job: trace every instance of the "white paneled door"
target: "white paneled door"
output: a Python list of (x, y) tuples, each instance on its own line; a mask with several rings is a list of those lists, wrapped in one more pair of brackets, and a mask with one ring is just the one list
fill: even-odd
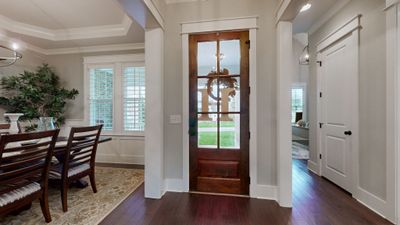
[(321, 84), (320, 102), (321, 110), (321, 140), (322, 175), (339, 186), (352, 193), (353, 173), (353, 166), (352, 154), (354, 146), (353, 144), (354, 132), (358, 132), (356, 128), (358, 115), (357, 104), (358, 106), (357, 69), (358, 60), (357, 57), (357, 51), (353, 42), (356, 41), (351, 34), (334, 43), (320, 52), (319, 56), (321, 60), (320, 65), (320, 73), (319, 73)]

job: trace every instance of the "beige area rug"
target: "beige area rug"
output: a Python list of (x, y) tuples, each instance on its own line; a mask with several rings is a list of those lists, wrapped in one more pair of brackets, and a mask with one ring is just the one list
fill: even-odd
[[(100, 222), (114, 209), (143, 183), (144, 179), (144, 171), (136, 169), (124, 169), (116, 168), (96, 167), (96, 181), (98, 192), (94, 194), (89, 184), (87, 188), (82, 189), (74, 188), (69, 189), (68, 196), (68, 212), (63, 213), (61, 203), (60, 191), (54, 188), (50, 188), (49, 193), (49, 205), (52, 218), (52, 222), (48, 225), (94, 225)], [(31, 225), (46, 224), (40, 208), (39, 200), (33, 202), (32, 209), (21, 212), (19, 215), (0, 218), (0, 225)]]

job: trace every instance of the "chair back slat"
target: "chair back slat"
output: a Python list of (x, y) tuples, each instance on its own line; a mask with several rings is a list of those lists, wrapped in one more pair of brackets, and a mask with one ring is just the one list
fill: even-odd
[(80, 127), (75, 127), (71, 128), (67, 146), (67, 154), (65, 158), (65, 162), (63, 165), (63, 174), (66, 175), (69, 169), (73, 168), (86, 163), (90, 163), (90, 167), (94, 166), (97, 147), (102, 127), (102, 125), (96, 125), (98, 126)]
[[(47, 186), (47, 182), (51, 159), (59, 131), (59, 130), (27, 133), (2, 135), (0, 138), (0, 186), (8, 186), (16, 189), (23, 186), (32, 181), (36, 181), (40, 183), (42, 187)], [(28, 143), (34, 143), (36, 139), (40, 141), (36, 144), (25, 144)]]

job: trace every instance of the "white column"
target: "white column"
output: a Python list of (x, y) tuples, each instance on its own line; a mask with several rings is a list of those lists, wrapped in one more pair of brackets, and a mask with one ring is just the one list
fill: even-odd
[(387, 162), (386, 171), (386, 194), (386, 216), (388, 220), (396, 224), (400, 224), (398, 203), (400, 203), (400, 199), (398, 194), (398, 190), (400, 179), (396, 177), (396, 173), (399, 173), (399, 168), (397, 164), (399, 163), (399, 129), (398, 131), (399, 123), (399, 115), (400, 111), (399, 106), (399, 91), (400, 85), (398, 75), (398, 55), (399, 51), (398, 49), (399, 45), (398, 26), (398, 6), (391, 0), (387, 0), (387, 6), (392, 6), (386, 9), (386, 81), (387, 85), (386, 90), (386, 130), (386, 144), (386, 158)]
[(163, 106), (163, 80), (164, 66), (163, 62), (164, 54), (164, 32), (160, 27), (155, 29), (147, 30), (145, 32), (145, 57), (146, 79), (146, 116), (145, 139), (145, 197), (158, 199), (162, 197), (164, 189), (164, 148), (163, 119), (164, 115)]
[(293, 68), (292, 69), (291, 61), (293, 52), (292, 49), (292, 22), (279, 22), (277, 26), (277, 103), (277, 160), (278, 164), (277, 167), (278, 189), (278, 201), (281, 207), (292, 207), (292, 180), (291, 135), (291, 86), (292, 80), (291, 80)]

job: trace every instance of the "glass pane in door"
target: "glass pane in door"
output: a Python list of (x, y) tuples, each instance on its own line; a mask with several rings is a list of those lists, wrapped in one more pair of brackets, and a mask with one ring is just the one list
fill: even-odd
[(220, 107), (219, 111), (224, 113), (229, 112), (240, 112), (240, 77), (236, 77), (226, 76), (227, 77), (223, 77), (219, 78), (220, 83), (219, 88), (220, 94), (219, 92), (220, 102)]
[(227, 75), (227, 74), (232, 75), (239, 75), (240, 73), (240, 40), (228, 40), (224, 41), (220, 41), (220, 69), (221, 73)]
[(199, 78), (197, 84), (197, 98), (198, 112), (205, 113), (213, 112), (217, 112), (218, 89), (218, 84), (217, 86), (218, 79), (208, 78)]
[(217, 68), (217, 56), (216, 58), (217, 50), (217, 44), (216, 40), (211, 42), (199, 42), (197, 48), (197, 75), (200, 76), (205, 76), (211, 73), (215, 73), (215, 72)]
[(198, 117), (198, 128), (197, 132), (198, 136), (198, 148), (217, 148), (218, 146), (218, 114), (199, 114)]
[(219, 134), (220, 142), (220, 148), (223, 149), (240, 149), (240, 114), (221, 114), (220, 117), (220, 130)]

